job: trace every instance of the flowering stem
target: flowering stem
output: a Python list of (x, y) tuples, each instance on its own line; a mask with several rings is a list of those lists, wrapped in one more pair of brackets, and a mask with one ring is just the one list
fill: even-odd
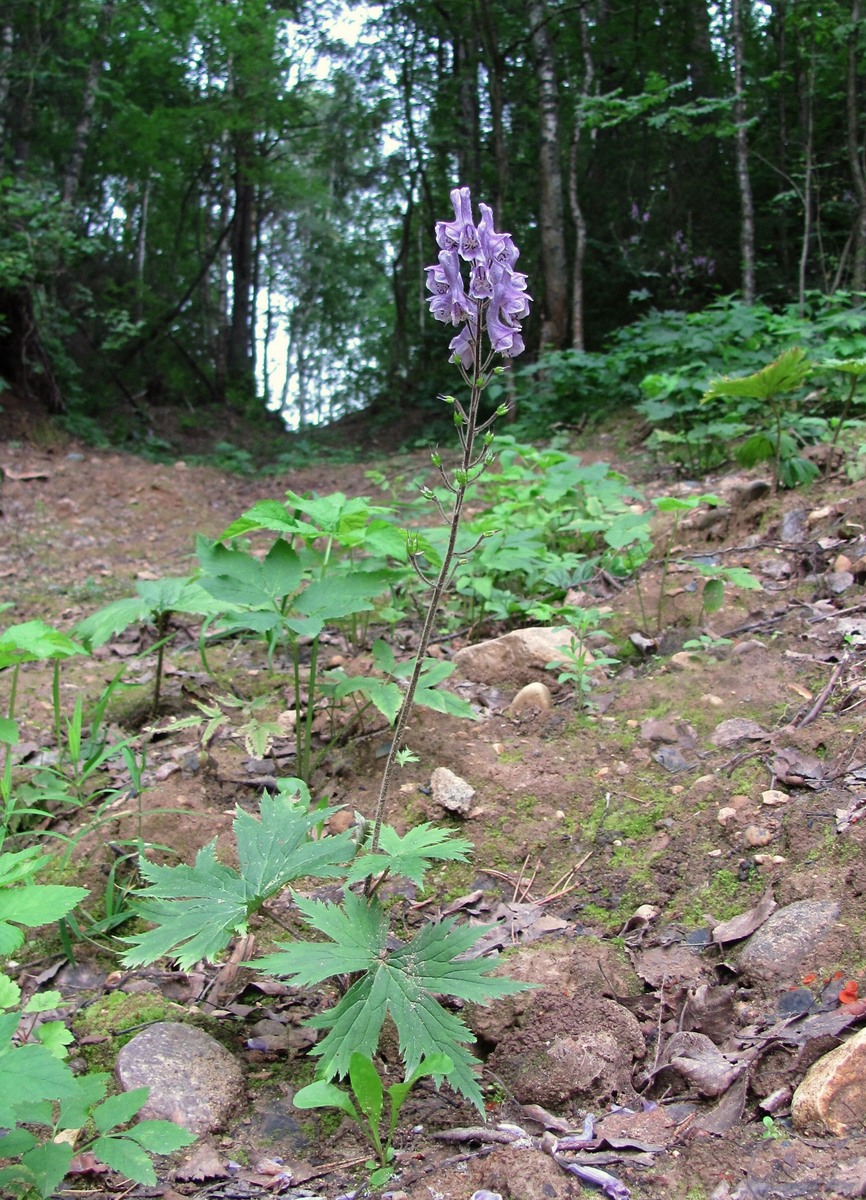
[[(371, 852), (377, 852), (386, 807), (390, 782), (414, 704), (414, 698), (442, 599), (450, 581), (454, 564), (458, 531), (471, 470), (483, 460), (473, 458), (480, 397), (487, 381), (482, 372), (486, 364), (481, 363), (481, 343), (479, 338), (475, 341), (473, 372), (471, 376), (464, 374), (470, 384), (469, 408), (459, 428), (463, 450), (461, 467), (454, 477), (459, 481), (451, 487), (454, 497), (451, 512), (447, 519), (449, 530), (448, 542), (436, 580), (433, 584), (412, 673), (396, 722), (389, 752), (383, 772), (375, 813)], [(479, 326), (483, 305), (479, 305)]]

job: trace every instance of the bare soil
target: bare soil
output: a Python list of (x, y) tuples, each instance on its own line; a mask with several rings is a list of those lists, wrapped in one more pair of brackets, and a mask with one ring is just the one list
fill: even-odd
[[(487, 1135), (473, 1112), (451, 1094), (421, 1087), (407, 1105), (396, 1191), (416, 1200), (467, 1200), (479, 1188), (514, 1200), (582, 1196), (581, 1184), (551, 1155), (539, 1103), (577, 1131), (591, 1111), (609, 1140), (581, 1157), (616, 1175), (639, 1198), (857, 1196), (866, 1194), (866, 1143), (861, 1118), (845, 1137), (801, 1137), (789, 1127), (787, 1102), (810, 1062), (768, 1035), (795, 993), (811, 993), (811, 1012), (839, 1012), (839, 996), (866, 992), (866, 927), (863, 917), (866, 772), (862, 718), (866, 632), (866, 488), (838, 472), (799, 492), (747, 491), (753, 476), (703, 481), (699, 487), (731, 497), (725, 516), (682, 521), (666, 578), (659, 563), (645, 568), (639, 588), (598, 579), (586, 601), (610, 607), (609, 630), (620, 666), (596, 679), (589, 710), (548, 671), (536, 674), (554, 690), (553, 708), (517, 720), (507, 710), (518, 686), (455, 683), (483, 716), (473, 724), (423, 710), (413, 720), (410, 742), (419, 760), (401, 773), (397, 826), (430, 819), (459, 827), (476, 845), (472, 862), (436, 873), (428, 893), (395, 897), (395, 909), (410, 925), (452, 910), (481, 921), (500, 919), (508, 972), (544, 985), (530, 1000), (467, 1015), (478, 1035), (489, 1104)], [(47, 448), (24, 441), (1, 443), (0, 600), (14, 603), (13, 620), (40, 618), (65, 629), (110, 600), (133, 593), (136, 580), (190, 572), (196, 532), (216, 536), (257, 499), (293, 491), (375, 495), (364, 464), (314, 466), (271, 477), (243, 478), (179, 462), (166, 466), (65, 441)], [(73, 1019), (113, 990), (162, 995), (232, 1047), (249, 1071), (249, 1109), (213, 1143), (219, 1161), (242, 1164), (232, 1178), (185, 1179), (168, 1163), (157, 1194), (238, 1197), (278, 1193), (336, 1198), (357, 1186), (361, 1147), (348, 1126), (302, 1121), (289, 1100), (310, 1075), (303, 1019), (328, 999), (284, 990), (265, 996), (237, 965), (123, 974), (104, 938), (99, 949), (80, 941), (73, 966), (51, 944), (37, 945), (18, 971), (76, 994)], [(227, 856), (234, 806), (252, 807), (267, 776), (292, 773), (283, 761), (254, 761), (230, 730), (200, 754), (191, 731), (150, 742), (143, 797), (128, 796), (72, 851), (72, 873), (92, 886), (95, 912), (112, 866), (137, 836), (188, 861), (214, 836)], [(769, 890), (779, 907), (801, 900), (836, 902), (839, 920), (788, 970), (748, 976), (736, 965), (743, 939), (711, 943), (718, 924), (752, 909)], [(126, 663), (125, 684), (109, 705), (110, 733), (143, 741), (154, 677), (153, 631), (135, 629), (62, 670), (62, 693), (70, 709), (80, 691), (90, 704)], [(366, 815), (373, 806), (388, 729), (372, 724), (327, 759), (315, 780), (316, 791)], [(713, 1096), (660, 1067), (666, 1042), (682, 1029), (704, 1029), (732, 1061), (758, 1043), (763, 1047), (732, 1087)], [(188, 715), (215, 687), (197, 657), (197, 627), (175, 623), (161, 712)], [(291, 704), (287, 680), (252, 649), (228, 646), (213, 652), (220, 683), (245, 696), (270, 695), (275, 714)], [(34, 666), (20, 674), (21, 757), (52, 751), (50, 674)], [(761, 592), (727, 589), (722, 611), (704, 619), (689, 555), (750, 568), (763, 584)], [(690, 494), (689, 485), (653, 474), (637, 448), (599, 435), (575, 452), (617, 463), (649, 495)], [(429, 793), (435, 767), (449, 767), (476, 788), (475, 807), (466, 821), (443, 813)], [(573, 1056), (587, 1031), (601, 1060), (576, 1090)], [(52, 831), (73, 837), (94, 815), (89, 807), (58, 819)], [(500, 1121), (523, 1127), (529, 1138), (511, 1145), (485, 1139)], [(388, 473), (410, 477), (426, 468), (423, 455), (388, 460)], [(492, 631), (463, 631), (437, 643), (444, 656)], [(334, 663), (365, 659), (336, 635), (327, 649)], [(555, 1036), (567, 1042), (561, 1080), (544, 1054)], [(285, 1030), (283, 1041), (264, 1042), (250, 1029), (264, 1019)], [(251, 931), (262, 949), (279, 940), (280, 932), (264, 921)], [(782, 1092), (768, 1131), (761, 1103)], [(714, 1014), (688, 1017), (707, 996)], [(682, 650), (703, 632), (713, 645)], [(635, 632), (650, 642), (641, 653), (629, 639)], [(87, 1180), (88, 1197), (109, 1185)], [(761, 726), (725, 727), (734, 718)]]

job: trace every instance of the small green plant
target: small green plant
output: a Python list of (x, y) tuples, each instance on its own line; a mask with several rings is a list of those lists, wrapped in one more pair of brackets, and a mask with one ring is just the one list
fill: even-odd
[[(298, 1109), (338, 1108), (359, 1126), (373, 1147), (376, 1158), (365, 1163), (369, 1171), (368, 1188), (381, 1188), (394, 1174), (395, 1151), (392, 1144), (402, 1106), (412, 1087), (422, 1078), (432, 1076), (442, 1079), (452, 1071), (454, 1064), (446, 1054), (436, 1054), (425, 1057), (404, 1081), (385, 1088), (373, 1062), (365, 1055), (355, 1052), (350, 1056), (348, 1077), (352, 1093), (324, 1080), (317, 1080), (298, 1091), (292, 1102)], [(384, 1113), (384, 1100), (387, 1093), (389, 1111)]]
[(787, 1135), (785, 1131), (777, 1125), (773, 1117), (768, 1114), (762, 1118), (763, 1131), (761, 1137), (765, 1140), (783, 1140)]
[(590, 707), (589, 693), (592, 686), (594, 671), (618, 664), (619, 660), (603, 654), (591, 653), (587, 645), (587, 640), (599, 627), (603, 616), (597, 608), (577, 610), (571, 622), (577, 627), (568, 642), (559, 648), (559, 657), (546, 665), (546, 669), (557, 672), (557, 682), (574, 684), (578, 706), (582, 708)]
[[(811, 481), (817, 477), (819, 468), (799, 455), (800, 444), (782, 398), (801, 389), (813, 366), (802, 347), (794, 347), (781, 354), (775, 361), (748, 376), (736, 378), (723, 377), (712, 381), (704, 395), (704, 401), (722, 398), (753, 402), (739, 411), (758, 428), (737, 448), (736, 455), (742, 466), (752, 466), (761, 461), (772, 461), (774, 486), (794, 487)], [(769, 409), (772, 423), (764, 426), (765, 409)]]

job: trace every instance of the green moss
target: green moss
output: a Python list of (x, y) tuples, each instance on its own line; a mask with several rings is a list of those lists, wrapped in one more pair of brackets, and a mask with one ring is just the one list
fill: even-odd
[(112, 1071), (119, 1050), (142, 1026), (161, 1021), (179, 1020), (186, 1015), (186, 1010), (154, 993), (128, 993), (118, 991), (109, 993), (93, 1004), (81, 1008), (72, 1021), (72, 1029), (79, 1043), (90, 1071)]

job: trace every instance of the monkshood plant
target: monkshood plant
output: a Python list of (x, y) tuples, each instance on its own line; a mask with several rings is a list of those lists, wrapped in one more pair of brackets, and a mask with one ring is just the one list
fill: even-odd
[[(193, 866), (166, 867), (142, 861), (141, 872), (150, 885), (142, 892), (138, 914), (154, 927), (130, 938), (125, 963), (134, 967), (168, 954), (184, 968), (221, 952), (274, 895), (300, 879), (342, 879), (342, 897), (324, 901), (293, 892), (294, 908), (317, 940), (290, 942), (247, 965), (305, 987), (348, 978), (349, 986), (336, 1005), (310, 1019), (314, 1027), (328, 1032), (312, 1051), (320, 1060), (317, 1084), (348, 1076), (365, 1115), (379, 1170), (391, 1169), (393, 1124), (405, 1094), (391, 1089), (392, 1119), (383, 1139), (380, 1133), (380, 1090), (361, 1060), (372, 1062), (386, 1016), (392, 1020), (398, 1036), (406, 1090), (425, 1073), (447, 1081), (484, 1114), (470, 1029), (441, 1002), (446, 998), (484, 1003), (528, 986), (490, 974), (493, 963), (471, 953), (488, 926), (460, 925), (453, 917), (424, 926), (406, 942), (394, 935), (382, 894), (383, 883), (406, 878), (420, 887), (434, 862), (467, 859), (470, 843), (426, 823), (399, 834), (386, 820), (394, 771), (412, 758), (404, 737), (430, 668), (427, 653), (442, 599), (452, 584), (456, 568), (484, 538), (483, 534), (464, 547), (457, 544), (467, 491), (492, 460), (490, 427), (503, 408), (483, 422), (479, 416), (481, 396), (493, 374), (496, 354), (508, 359), (524, 349), (519, 324), (529, 311), (525, 277), (514, 268), (519, 253), (509, 235), (495, 231), (491, 209), (481, 204), (481, 220), (475, 225), (468, 188), (452, 191), (456, 219), (437, 223), (438, 262), (426, 270), (435, 319), (460, 327), (449, 348), (469, 393), (466, 403), (447, 395), (460, 441), (460, 464), (449, 472), (437, 452), (432, 458), (451, 504), (436, 500), (448, 533), (444, 551), (432, 557), (424, 540), (408, 533), (408, 560), (429, 593), (423, 630), (395, 721), (392, 743), (373, 816), (352, 831), (323, 837), (324, 824), (334, 810), (314, 804), (303, 780), (286, 780), (279, 795), (262, 799), (259, 818), (238, 809), (235, 824), (238, 868), (229, 867), (217, 860), (215, 842), (200, 851)], [(301, 1098), (317, 1104), (326, 1096), (346, 1110), (343, 1094), (320, 1089)], [(281, 522), (286, 518), (272, 507), (268, 518)]]

